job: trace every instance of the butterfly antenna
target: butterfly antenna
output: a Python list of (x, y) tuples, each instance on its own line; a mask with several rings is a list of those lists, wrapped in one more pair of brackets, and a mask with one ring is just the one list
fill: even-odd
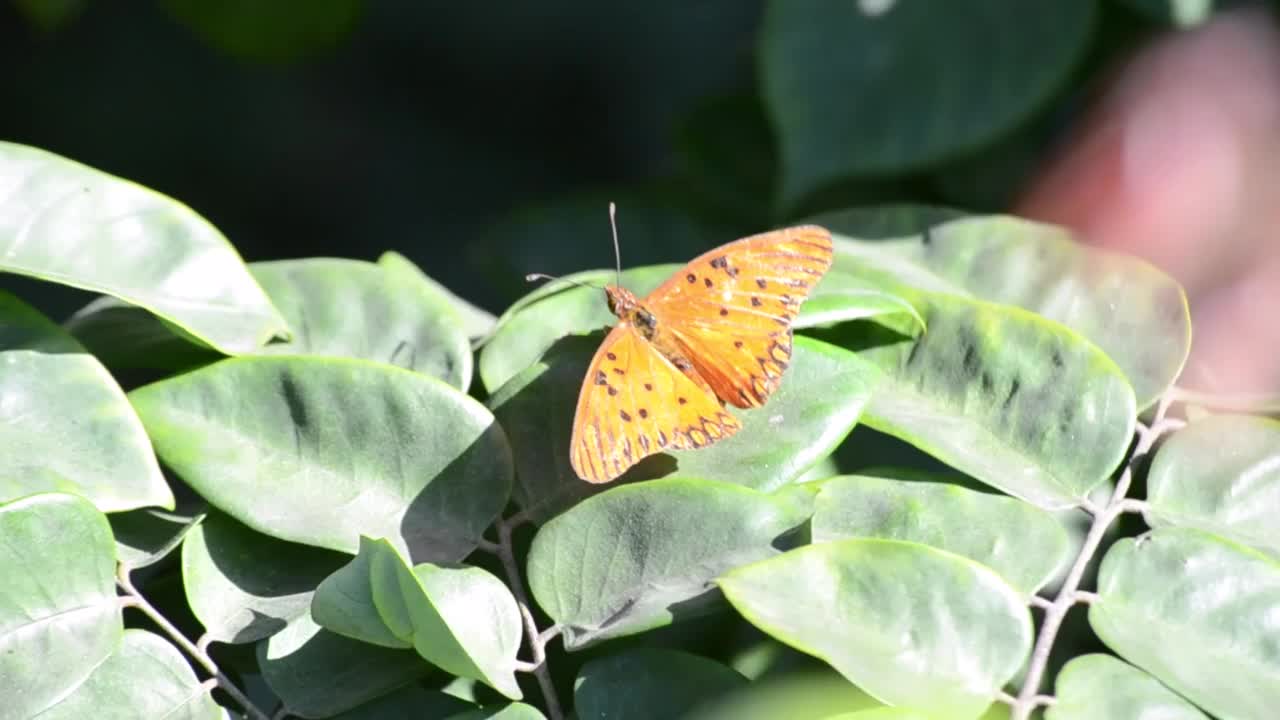
[(544, 280), (569, 283), (576, 286), (594, 289), (600, 289), (600, 288), (565, 277), (561, 277), (540, 273), (530, 273), (525, 276), (526, 281), (532, 282), (538, 280)]
[(609, 211), (612, 236), (615, 250), (616, 272), (616, 285), (621, 288), (621, 271), (620, 250), (616, 220), (616, 204), (613, 202), (609, 202)]

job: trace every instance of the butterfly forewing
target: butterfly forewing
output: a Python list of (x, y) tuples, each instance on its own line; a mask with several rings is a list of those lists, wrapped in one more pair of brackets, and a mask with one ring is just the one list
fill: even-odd
[(761, 406), (776, 388), (792, 354), (791, 324), (805, 299), (832, 264), (832, 245), (829, 232), (817, 226), (800, 226), (748, 237), (700, 255), (641, 302), (658, 320), (659, 328), (675, 342), (722, 401), (744, 408)]
[(716, 399), (678, 369), (626, 321), (622, 321), (607, 336), (591, 362), (580, 392), (573, 428), (570, 459), (575, 472), (585, 480), (598, 483), (611, 481), (645, 456), (665, 451), (701, 447), (733, 434), (741, 427), (739, 421), (724, 410)]

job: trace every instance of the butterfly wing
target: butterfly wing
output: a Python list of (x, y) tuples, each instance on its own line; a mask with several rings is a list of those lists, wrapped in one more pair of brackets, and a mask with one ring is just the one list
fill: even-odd
[(659, 352), (628, 322), (622, 320), (607, 336), (591, 362), (580, 393), (574, 421), (569, 460), (578, 476), (590, 482), (601, 483), (613, 480), (644, 457), (664, 451), (703, 447), (735, 433), (741, 427), (738, 419), (725, 411), (715, 396), (700, 387)]
[(744, 238), (700, 255), (641, 302), (658, 319), (660, 332), (665, 332), (692, 363), (722, 401), (744, 408), (761, 406), (777, 387), (792, 355), (791, 324), (808, 295), (832, 264), (832, 245), (829, 231), (817, 226), (798, 226)]

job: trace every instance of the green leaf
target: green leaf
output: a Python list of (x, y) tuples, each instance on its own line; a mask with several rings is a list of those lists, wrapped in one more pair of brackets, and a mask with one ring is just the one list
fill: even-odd
[(8, 717), (29, 718), (51, 706), (85, 681), (95, 669), (117, 649), (123, 628), (115, 584), (114, 547), (107, 519), (85, 498), (56, 493), (29, 496), (0, 506), (0, 644), (0, 691)]
[(546, 523), (533, 540), (528, 559), (529, 586), (536, 601), (562, 628), (566, 648), (579, 649), (602, 639), (633, 634), (707, 611), (719, 597), (710, 581), (733, 567), (775, 555), (810, 515), (805, 503), (789, 495), (768, 495), (735, 485), (690, 478), (671, 478), (615, 487), (588, 499)]
[(387, 537), (413, 557), (451, 562), (466, 556), (476, 547), (484, 530), (505, 505), (511, 482), (511, 461), (506, 439), (485, 407), (439, 380), (386, 365), (356, 360), (268, 356), (230, 359), (134, 390), (130, 395), (164, 463), (214, 505), (255, 530), (284, 540), (355, 553), (360, 534)]
[(272, 337), (287, 334), (287, 327), (232, 247), (217, 229), (184, 205), (155, 192), (43, 150), (0, 141), (0, 184), (8, 189), (0, 204), (0, 270), (16, 273), (110, 295), (142, 307), (171, 322), (202, 341), (227, 354), (251, 351)]
[(1023, 597), (991, 570), (959, 556), (922, 545), (895, 540), (851, 539), (805, 547), (728, 572), (718, 581), (727, 598), (749, 622), (783, 642), (827, 661), (849, 680), (886, 703), (951, 717), (978, 718), (1021, 666), (1031, 647), (1033, 625)]
[(412, 638), (405, 639), (397, 636), (382, 619), (375, 604), (371, 579), (371, 566), (373, 557), (378, 554), (381, 542), (362, 536), (357, 556), (323, 580), (317, 588), (311, 602), (311, 616), (316, 623), (330, 631), (360, 641), (392, 648), (413, 648)]
[(1226, 718), (1269, 718), (1280, 704), (1280, 562), (1248, 548), (1199, 530), (1165, 527), (1139, 539), (1121, 539), (1107, 552), (1099, 572), (1097, 598), (1090, 606), (1089, 621), (1098, 636), (1118, 654), (1213, 715)]
[(361, 261), (325, 258), (252, 263), (251, 271), (294, 330), (292, 341), (267, 345), (258, 351), (264, 354), (316, 355), (376, 360), (437, 377), (464, 391), (470, 386), (472, 368), (472, 357), (469, 340), (462, 326), (462, 318), (449, 298), (422, 279), (426, 277), (411, 266), (398, 265), (384, 266)]
[(1052, 515), (1013, 498), (968, 490), (955, 485), (927, 482), (904, 482), (880, 477), (844, 476), (820, 482), (811, 525), (812, 541), (820, 543), (855, 537), (883, 538), (916, 542), (961, 555), (991, 568), (1027, 598), (1048, 582), (1068, 560), (1069, 542), (1067, 533)]
[[(625, 476), (627, 480), (650, 479), (674, 473), (727, 482), (767, 491), (789, 484), (836, 448), (855, 424), (880, 372), (850, 352), (801, 336), (794, 341), (795, 354), (778, 390), (761, 409), (734, 413), (744, 422), (740, 433), (705, 449), (672, 452), (648, 458)], [(597, 337), (563, 339), (540, 361), (496, 392), (489, 402), (511, 441), (517, 469), (514, 498), (535, 522), (541, 522), (604, 488), (580, 480), (567, 462), (577, 398), (590, 361), (600, 343)]]
[(1148, 521), (1154, 526), (1170, 525), (1197, 527), (1280, 555), (1280, 524), (1276, 520), (1276, 508), (1280, 506), (1280, 422), (1262, 417), (1215, 415), (1194, 422), (1171, 436), (1158, 450), (1147, 477)]
[(292, 63), (337, 47), (355, 28), (365, 5), (361, 0), (315, 0), (294, 8), (246, 0), (221, 0), (216, 6), (194, 0), (162, 0), (160, 5), (209, 45), (240, 60), (249, 62)]
[(908, 442), (962, 472), (1047, 510), (1076, 506), (1114, 470), (1130, 443), (1135, 415), (1134, 394), (1121, 372), (1098, 348), (1065, 327), (1018, 308), (924, 293), (927, 331), (917, 339), (882, 345), (862, 353), (885, 369), (886, 375), (863, 414), (862, 423)]
[(306, 615), (292, 622), (282, 631), (258, 643), (256, 654), (263, 678), (291, 714), (307, 718), (326, 718), (357, 707), (383, 696), (402, 686), (420, 679), (431, 670), (413, 652), (383, 648), (347, 639), (321, 629)]
[(1089, 46), (1097, 3), (1060, 1), (1032, 6), (1011, 6), (1001, 0), (975, 0), (962, 6), (935, 7), (916, 3), (857, 3), (840, 0), (800, 3), (778, 0), (768, 3), (761, 32), (760, 66), (764, 97), (781, 145), (781, 203), (788, 208), (816, 190), (840, 180), (905, 173), (929, 167), (994, 141), (1021, 123), (1052, 97)]
[(442, 284), (431, 278), (407, 258), (393, 251), (388, 251), (379, 257), (377, 264), (389, 273), (400, 276), (402, 282), (418, 282), (424, 287), (421, 292), (443, 298), (452, 308), (457, 315), (461, 330), (471, 340), (477, 340), (489, 334), (496, 325), (496, 318), (489, 312), (457, 296)]
[(215, 703), (207, 690), (203, 690), (189, 663), (173, 645), (155, 634), (137, 629), (125, 630), (119, 647), (96, 668), (90, 676), (69, 695), (47, 710), (35, 716), (34, 720), (80, 720), (84, 718), (103, 717), (105, 709), (111, 708), (118, 712), (127, 712), (127, 717), (148, 718), (163, 718), (167, 720), (217, 720), (223, 717), (222, 708)]
[(222, 513), (214, 512), (188, 534), (183, 544), (182, 559), (183, 585), (190, 608), (206, 629), (207, 639), (228, 643), (249, 643), (274, 635), (292, 621), (307, 614), (316, 585), (346, 561), (347, 556), (310, 546), (284, 542), (258, 533)]
[(523, 696), (513, 674), (523, 631), (517, 601), (502, 581), (483, 569), (474, 567), (440, 567), (426, 562), (411, 568), (386, 540), (374, 540), (364, 547), (370, 552), (369, 567), (373, 601), (381, 618), (395, 636), (412, 644), (419, 654), (431, 664), (452, 674), (482, 681), (513, 700)]
[[(479, 360), (479, 375), (486, 389), (492, 394), (521, 371), (535, 363), (561, 338), (613, 326), (617, 319), (608, 311), (603, 291), (592, 287), (580, 287), (567, 282), (610, 284), (615, 282), (614, 273), (604, 271), (591, 271), (568, 276), (561, 281), (544, 286), (518, 301), (499, 320), (494, 334), (484, 347)], [(918, 315), (909, 304), (866, 278), (829, 272), (816, 287), (793, 324), (797, 328), (832, 324), (838, 321), (892, 314)], [(683, 266), (674, 264), (633, 268), (622, 273), (622, 285), (642, 299)]]
[(439, 691), (429, 690), (415, 684), (410, 684), (357, 707), (333, 716), (333, 720), (404, 720), (408, 718), (446, 718), (460, 712), (465, 712), (472, 708), (471, 704)]
[(590, 661), (582, 667), (574, 684), (574, 708), (580, 720), (619, 720), (684, 717), (698, 704), (747, 685), (747, 679), (730, 668), (712, 660), (680, 651), (651, 648), (641, 648), (617, 655), (608, 656)]
[(1056, 702), (1045, 711), (1045, 720), (1130, 720), (1134, 718), (1158, 718), (1162, 720), (1209, 720), (1199, 710), (1149, 675), (1109, 655), (1089, 654), (1074, 658), (1061, 669), (1055, 682)]
[(84, 495), (105, 513), (154, 505), (172, 508), (175, 500), (162, 475), (142, 426), (118, 384), (101, 364), (55, 324), (8, 293), (0, 292), (0, 398), (0, 448), (0, 501), (51, 490)]
[[(890, 242), (862, 243), (863, 249), (891, 255), (923, 268), (954, 285), (956, 294), (971, 294), (983, 300), (1021, 307), (1066, 325), (1099, 346), (1115, 361), (1134, 387), (1139, 409), (1149, 406), (1176, 380), (1190, 350), (1191, 325), (1185, 292), (1172, 278), (1141, 259), (1083, 245), (1065, 228), (1003, 216), (963, 218), (935, 226), (920, 236)], [(857, 241), (840, 241), (840, 251), (849, 250)]]

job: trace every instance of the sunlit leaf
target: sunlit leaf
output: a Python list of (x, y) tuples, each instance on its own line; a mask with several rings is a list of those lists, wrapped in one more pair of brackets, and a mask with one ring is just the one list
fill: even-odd
[(173, 507), (174, 497), (162, 475), (143, 427), (118, 384), (98, 361), (55, 324), (9, 294), (0, 291), (0, 442), (0, 501), (46, 491), (70, 492), (84, 495), (105, 513), (149, 506)]
[(10, 143), (0, 143), (0, 187), (7, 189), (0, 197), (0, 271), (12, 272), (114, 296), (144, 308), (177, 325), (196, 338), (228, 354), (251, 351), (274, 336), (287, 334), (286, 325), (226, 239), (212, 225), (183, 204), (140, 186), (42, 150)]
[(983, 493), (944, 483), (906, 482), (870, 476), (841, 476), (821, 482), (810, 527), (813, 541), (818, 543), (854, 537), (895, 539), (920, 543), (961, 555), (991, 568), (1026, 597), (1032, 595), (1066, 563), (1069, 546), (1066, 532), (1051, 514), (1007, 496)]
[(1256, 551), (1202, 531), (1183, 528), (1163, 528), (1139, 539), (1126, 538), (1115, 543), (1103, 559), (1098, 578), (1098, 599), (1090, 605), (1089, 621), (1098, 636), (1121, 656), (1215, 716), (1235, 718), (1262, 718), (1271, 716), (1280, 704), (1280, 562)]
[(215, 506), (255, 530), (285, 540), (353, 553), (362, 534), (389, 538), (416, 559), (459, 561), (475, 548), (487, 526), (505, 505), (511, 481), (511, 460), (505, 437), (484, 406), (434, 378), (377, 363), (313, 357), (263, 356), (230, 359), (134, 390), (130, 395), (164, 463)]
[(54, 493), (29, 496), (0, 506), (0, 644), (0, 691), (7, 717), (30, 718), (50, 707), (83, 683), (118, 648), (123, 628), (119, 602), (116, 593), (114, 547), (107, 519), (84, 498), (66, 494)]
[(1261, 417), (1219, 415), (1204, 418), (1175, 433), (1159, 448), (1147, 477), (1148, 518), (1153, 524), (1198, 527), (1280, 555), (1280, 525), (1276, 517), (1276, 508), (1280, 507), (1280, 422)]
[(851, 539), (804, 547), (729, 572), (717, 581), (728, 599), (749, 622), (783, 642), (827, 661), (856, 685), (885, 702), (950, 717), (978, 718), (1020, 667), (1031, 647), (1032, 623), (1022, 596), (991, 570), (959, 556), (922, 545), (895, 540)]
[(788, 495), (767, 495), (732, 484), (688, 478), (669, 478), (613, 488), (588, 499), (546, 523), (534, 538), (528, 561), (529, 586), (537, 602), (562, 628), (566, 647), (575, 649), (603, 639), (636, 633), (706, 611), (718, 597), (711, 580), (734, 567), (775, 555), (787, 546), (790, 536), (810, 514), (806, 504)]

